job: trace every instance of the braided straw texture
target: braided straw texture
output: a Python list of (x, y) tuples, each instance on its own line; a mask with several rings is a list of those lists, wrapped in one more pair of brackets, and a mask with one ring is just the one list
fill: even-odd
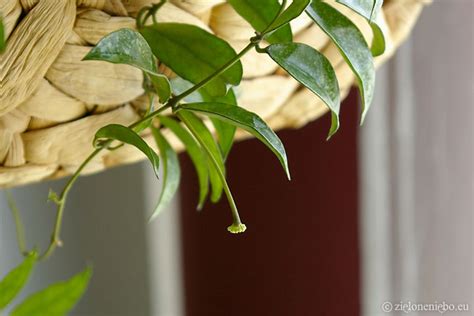
[[(139, 118), (139, 114), (146, 105), (140, 71), (129, 66), (81, 60), (102, 37), (121, 28), (135, 28), (134, 17), (143, 6), (151, 4), (157, 0), (0, 0), (0, 11), (6, 27), (7, 49), (0, 57), (0, 188), (70, 175), (92, 151), (92, 141), (95, 131), (108, 123), (130, 124)], [(273, 129), (298, 128), (324, 114), (328, 109), (315, 95), (300, 86), (265, 55), (252, 52), (243, 58), (244, 79), (237, 91), (240, 105), (260, 115)], [(171, 0), (158, 11), (157, 20), (163, 22), (178, 22), (196, 25), (228, 41), (237, 51), (244, 47), (253, 33), (252, 29), (224, 0)], [(427, 0), (386, 0), (381, 14), (388, 36), (386, 54), (375, 59), (378, 66), (392, 56), (397, 46), (406, 38)], [(296, 42), (306, 43), (322, 51), (335, 68), (344, 98), (354, 82), (354, 76), (335, 46), (324, 33), (304, 14), (292, 23)], [(114, 151), (105, 151), (90, 163), (84, 173), (96, 172), (109, 167), (144, 159), (143, 155), (131, 146), (124, 146)], [(372, 36), (370, 28), (364, 19), (342, 6), (331, 1), (361, 29), (369, 44)], [(178, 151), (183, 149), (179, 141), (168, 131), (163, 132)], [(144, 134), (145, 140), (156, 149), (150, 135)], [(174, 76), (168, 68), (161, 67), (165, 75)], [(238, 132), (239, 140), (248, 136)]]

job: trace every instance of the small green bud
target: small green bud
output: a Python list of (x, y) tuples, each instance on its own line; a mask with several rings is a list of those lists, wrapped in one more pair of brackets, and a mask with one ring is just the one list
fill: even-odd
[(50, 201), (58, 205), (61, 203), (61, 200), (57, 194), (51, 189), (50, 188), (48, 195), (48, 201)]
[(234, 234), (242, 233), (246, 231), (246, 225), (241, 223), (236, 224), (235, 222), (234, 224), (233, 224), (226, 229), (231, 233)]

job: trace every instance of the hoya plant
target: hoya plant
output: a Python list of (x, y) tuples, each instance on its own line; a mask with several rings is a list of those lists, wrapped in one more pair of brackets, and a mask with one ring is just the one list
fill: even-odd
[[(37, 262), (47, 260), (61, 243), (61, 226), (68, 195), (84, 168), (102, 151), (113, 150), (126, 144), (136, 147), (147, 157), (157, 178), (162, 168), (162, 188), (150, 220), (159, 217), (178, 190), (181, 172), (177, 154), (161, 129), (167, 128), (182, 142), (196, 169), (200, 191), (196, 209), (202, 209), (207, 199), (216, 204), (224, 194), (229, 203), (231, 222), (227, 229), (231, 234), (244, 233), (247, 228), (240, 216), (238, 208), (226, 179), (226, 160), (231, 151), (237, 127), (243, 129), (258, 139), (273, 152), (280, 163), (286, 177), (290, 179), (290, 169), (284, 145), (272, 129), (258, 115), (239, 106), (234, 88), (239, 86), (243, 73), (241, 58), (252, 50), (266, 55), (328, 106), (331, 112), (331, 123), (328, 139), (339, 129), (340, 93), (335, 71), (326, 57), (316, 49), (305, 44), (294, 42), (290, 22), (303, 14), (307, 14), (333, 41), (356, 77), (361, 97), (361, 122), (363, 122), (373, 98), (375, 78), (373, 57), (382, 54), (385, 49), (384, 35), (377, 19), (383, 0), (337, 0), (366, 19), (373, 32), (373, 42), (369, 46), (354, 23), (334, 7), (320, 0), (295, 0), (290, 2), (274, 0), (227, 0), (233, 9), (255, 29), (255, 33), (240, 52), (236, 52), (227, 42), (196, 26), (177, 23), (163, 23), (155, 16), (165, 1), (141, 8), (136, 18), (136, 29), (121, 29), (107, 35), (83, 58), (84, 63), (93, 60), (133, 66), (142, 71), (149, 104), (139, 120), (128, 126), (112, 124), (100, 128), (95, 134), (93, 145), (94, 149), (69, 179), (60, 194), (50, 191), (48, 199), (56, 205), (56, 219), (49, 246), (43, 252), (26, 249), (23, 233), (23, 227), (14, 203), (10, 199), (10, 206), (16, 222), (19, 248), (26, 259), (0, 282), (0, 309), (5, 308), (20, 291)], [(87, 269), (67, 281), (53, 285), (31, 296), (14, 308), (11, 315), (64, 315), (70, 311), (83, 294), (91, 277), (91, 268)], [(158, 152), (148, 145), (141, 136), (145, 134), (153, 134)], [(171, 80), (159, 71), (161, 65), (168, 67), (177, 75)], [(0, 52), (5, 48), (4, 31), (0, 21)], [(216, 134), (210, 132), (211, 123)]]

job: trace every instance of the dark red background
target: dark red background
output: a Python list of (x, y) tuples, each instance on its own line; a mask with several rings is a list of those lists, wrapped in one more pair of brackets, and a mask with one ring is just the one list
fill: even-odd
[(247, 233), (237, 236), (227, 233), (226, 228), (231, 222), (231, 216), (225, 196), (218, 205), (207, 204), (202, 213), (194, 212), (198, 194), (194, 170), (188, 159), (183, 157), (182, 216), (185, 272), (186, 310), (188, 316), (237, 316), (270, 315), (274, 316), (305, 315), (359, 316), (359, 285), (358, 221), (357, 134), (358, 107), (356, 94), (352, 92), (342, 107), (341, 130), (329, 142), (325, 141), (330, 122), (328, 115), (299, 130), (289, 130), (278, 133), (287, 149), (293, 181), (288, 182), (276, 158), (264, 145), (255, 140), (250, 140), (237, 144), (228, 159), (228, 179), (238, 205), (243, 222), (247, 224)]

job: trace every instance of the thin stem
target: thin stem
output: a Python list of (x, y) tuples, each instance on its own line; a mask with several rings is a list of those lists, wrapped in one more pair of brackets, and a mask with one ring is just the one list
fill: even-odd
[(17, 207), (13, 197), (10, 191), (6, 189), (5, 193), (6, 191), (7, 202), (10, 209), (15, 222), (17, 239), (19, 251), (23, 256), (27, 256), (28, 252), (26, 248), (25, 236), (25, 232), (20, 213)]
[(56, 217), (55, 224), (53, 232), (50, 243), (45, 253), (40, 256), (39, 260), (44, 260), (50, 257), (51, 254), (53, 253), (57, 246), (61, 246), (60, 234), (62, 225), (62, 221), (67, 198), (67, 196), (73, 185), (78, 178), (83, 169), (87, 166), (87, 164), (101, 152), (103, 148), (107, 147), (113, 140), (107, 140), (103, 145), (103, 147), (95, 149), (83, 162), (68, 181), (61, 194), (59, 199)]
[[(253, 48), (258, 46), (261, 40), (261, 36), (256, 36), (243, 50), (219, 69), (192, 87), (180, 94), (172, 98), (162, 107), (144, 116), (144, 117), (130, 125), (128, 127), (132, 129), (146, 121), (154, 118), (160, 114), (165, 110), (169, 108), (174, 108), (182, 99), (196, 91), (223, 73), (231, 67)], [(56, 248), (61, 245), (60, 235), (66, 200), (69, 192), (82, 171), (88, 163), (113, 141), (110, 139), (103, 143), (101, 147), (94, 150), (89, 156), (79, 167), (67, 183), (61, 194), (59, 201), (56, 202), (58, 206), (53, 234), (52, 233), (51, 241), (46, 251), (40, 256), (40, 260), (44, 260), (50, 257)], [(242, 225), (237, 208), (229, 188), (225, 180), (225, 175), (217, 167), (222, 183), (223, 181), (224, 190), (229, 201), (235, 225)], [(139, 14), (140, 18), (146, 11), (142, 9)], [(138, 26), (143, 25), (138, 19)], [(213, 161), (216, 165), (217, 161)]]
[(244, 56), (247, 53), (252, 49), (258, 45), (259, 41), (253, 41), (246, 46), (243, 50), (232, 59), (224, 65), (218, 70), (204, 79), (200, 82), (195, 85), (182, 93), (174, 97), (172, 107), (176, 106), (179, 101), (201, 88), (218, 76), (225, 72)]
[(146, 6), (141, 9), (140, 10), (137, 15), (136, 19), (136, 23), (137, 29), (139, 29), (143, 27), (143, 16), (146, 12), (150, 10), (151, 8), (150, 6)]
[(190, 125), (185, 122), (182, 118), (178, 111), (177, 116), (183, 121), (186, 126), (191, 132), (196, 139), (200, 144), (215, 167), (217, 171), (219, 177), (223, 185), (223, 188), (229, 203), (233, 220), (233, 226), (242, 226), (243, 224), (241, 221), (238, 210), (231, 192), (226, 180), (225, 174), (224, 173), (216, 159), (200, 136), (200, 134)]
[[(68, 194), (74, 184), (78, 178), (80, 174), (90, 161), (92, 161), (103, 149), (108, 147), (112, 142), (113, 140), (109, 139), (102, 144), (101, 147), (94, 150), (79, 167), (71, 177), (66, 184), (57, 202), (57, 210), (55, 224), (53, 232), (50, 243), (45, 253), (40, 256), (40, 260), (44, 260), (50, 257), (51, 255), (58, 246), (62, 245), (60, 238), (61, 229), (62, 225), (62, 220), (64, 215), (64, 211)], [(129, 126), (130, 129), (157, 115), (164, 111), (169, 106), (164, 106), (159, 109), (153, 112), (134, 123)]]

